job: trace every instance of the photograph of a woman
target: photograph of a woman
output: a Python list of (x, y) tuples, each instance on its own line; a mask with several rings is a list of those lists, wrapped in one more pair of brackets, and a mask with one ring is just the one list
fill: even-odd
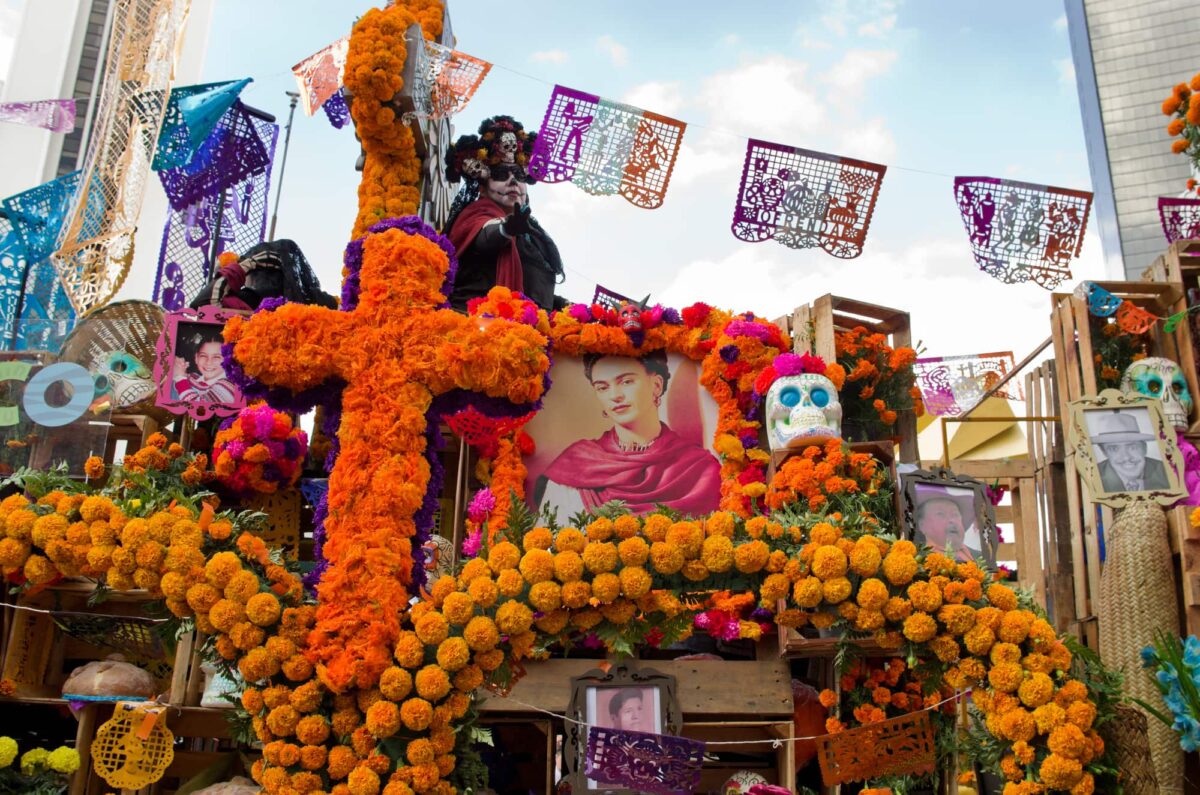
[[(705, 401), (713, 403), (696, 381), (695, 363), (683, 359), (673, 370), (664, 351), (637, 358), (591, 354), (574, 362), (582, 373), (571, 372), (572, 360), (555, 363), (555, 385), (547, 398), (545, 408), (528, 427), (542, 456), (547, 448), (555, 451), (552, 458), (531, 461), (529, 473), (534, 487), (529, 491), (534, 508), (555, 512), (561, 522), (582, 510), (592, 510), (610, 501), (621, 500), (635, 513), (648, 513), (661, 504), (687, 515), (702, 515), (718, 509), (720, 494), (720, 462), (706, 447)], [(671, 385), (682, 371), (688, 372), (676, 390)]]

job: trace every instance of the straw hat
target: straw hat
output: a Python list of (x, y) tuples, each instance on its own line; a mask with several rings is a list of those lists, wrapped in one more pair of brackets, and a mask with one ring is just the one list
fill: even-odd
[(1100, 417), (1094, 426), (1094, 431), (1091, 436), (1093, 444), (1124, 443), (1140, 441), (1153, 441), (1153, 436), (1139, 431), (1137, 422), (1134, 416), (1113, 411)]

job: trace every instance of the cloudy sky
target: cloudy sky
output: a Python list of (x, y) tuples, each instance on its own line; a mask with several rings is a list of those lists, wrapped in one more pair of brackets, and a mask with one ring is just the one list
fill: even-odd
[[(539, 0), (519, 4), (450, 0), (458, 48), (496, 64), (472, 102), (456, 121), (457, 133), (472, 132), (483, 117), (506, 112), (536, 130), (555, 82), (673, 116), (689, 124), (664, 207), (639, 210), (618, 197), (593, 197), (568, 184), (535, 186), (531, 193), (534, 212), (558, 243), (568, 271), (560, 292), (573, 300), (589, 300), (597, 282), (618, 292), (681, 307), (697, 300), (774, 317), (827, 292), (908, 310), (930, 356), (1013, 349), (1019, 359), (1049, 335), (1049, 294), (1033, 284), (1004, 285), (977, 271), (952, 195), (953, 175), (997, 176), (1080, 189), (1091, 189), (1064, 17), (1057, 1), (1021, 0), (1006, 3), (873, 0), (766, 2), (736, 7), (727, 3), (608, 0), (586, 6)], [(748, 136), (889, 164), (864, 254), (844, 261), (817, 251), (793, 251), (771, 241), (749, 245), (734, 238), (729, 230)], [(203, 79), (256, 78), (243, 99), (286, 120), (290, 66), (346, 32), (371, 1), (216, 0)], [(351, 129), (332, 130), (321, 113), (310, 119), (298, 112), (286, 172), (278, 235), (298, 240), (328, 288), (336, 287), (343, 249), (355, 214), (356, 146)], [(1073, 270), (1077, 279), (1102, 277), (1099, 239), (1091, 233)], [(0, 27), (6, 14), (19, 0), (0, 0)], [(0, 75), (7, 53), (0, 34)]]

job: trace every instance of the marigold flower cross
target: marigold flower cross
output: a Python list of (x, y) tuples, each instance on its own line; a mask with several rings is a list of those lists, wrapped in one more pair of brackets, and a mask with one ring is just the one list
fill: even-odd
[(450, 244), (414, 217), (385, 220), (348, 246), (342, 311), (291, 303), (228, 323), (225, 334), (235, 359), (248, 375), (267, 385), (302, 392), (336, 379), (345, 383), (339, 437), (341, 452), (330, 474), (324, 554), (330, 564), (318, 588), (320, 607), (307, 652), (326, 685), (338, 693), (352, 686), (369, 689), (390, 661), (412, 582), (414, 519), (429, 486), (430, 468), (425, 456), (427, 415), (435, 396), (459, 389), (522, 404), (540, 399), (549, 365), (547, 337), (533, 327), (516, 321), (465, 316), (443, 307), (456, 264)]

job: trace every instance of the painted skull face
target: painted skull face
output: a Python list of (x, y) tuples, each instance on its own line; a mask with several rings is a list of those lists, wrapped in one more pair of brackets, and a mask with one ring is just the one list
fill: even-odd
[(109, 353), (99, 370), (99, 374), (105, 378), (113, 396), (114, 408), (128, 408), (154, 395), (155, 387), (151, 371), (133, 356), (123, 351)]
[(802, 374), (778, 378), (769, 389), (766, 401), (766, 417), (768, 440), (772, 451), (800, 446), (814, 439), (839, 438), (841, 434), (842, 409), (836, 389), (831, 381), (823, 375)]
[(750, 789), (756, 785), (767, 783), (766, 779), (758, 773), (743, 770), (735, 773), (726, 781), (722, 791), (722, 795), (745, 795)]
[(627, 332), (639, 331), (643, 329), (643, 325), (641, 321), (641, 307), (635, 304), (629, 303), (623, 303), (618, 313), (621, 328)]
[(1179, 365), (1168, 359), (1160, 357), (1150, 357), (1133, 362), (1124, 372), (1120, 386), (1122, 391), (1139, 393), (1160, 400), (1165, 420), (1177, 430), (1186, 430), (1193, 403), (1183, 372)]
[(498, 144), (498, 148), (502, 162), (509, 163), (514, 163), (516, 155), (519, 145), (515, 134), (511, 132), (506, 132), (501, 134)]

